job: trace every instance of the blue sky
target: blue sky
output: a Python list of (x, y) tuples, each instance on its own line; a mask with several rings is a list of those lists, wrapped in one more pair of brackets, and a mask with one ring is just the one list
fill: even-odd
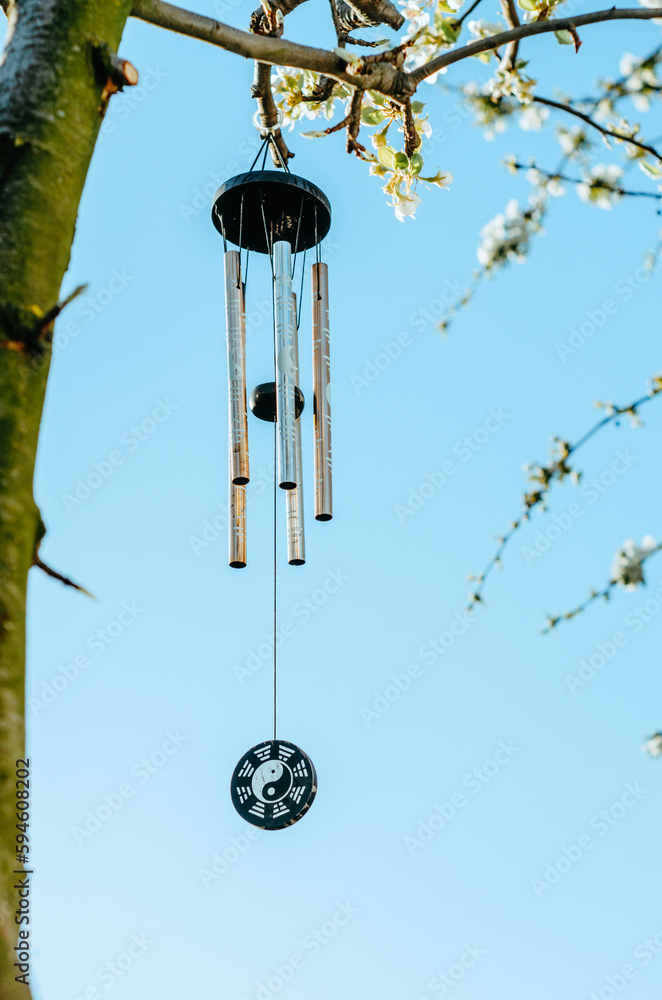
[[(546, 613), (569, 609), (609, 578), (613, 552), (625, 539), (660, 534), (659, 403), (649, 404), (643, 429), (608, 428), (576, 457), (586, 477), (601, 477), (625, 453), (627, 467), (593, 503), (565, 484), (512, 545), (470, 626), (462, 620), (470, 573), (479, 571), (520, 506), (525, 462), (545, 459), (551, 434), (578, 438), (595, 421), (594, 399), (634, 400), (660, 366), (657, 326), (659, 275), (641, 284), (628, 300), (616, 289), (657, 240), (659, 221), (649, 203), (629, 202), (608, 213), (584, 206), (573, 192), (556, 202), (529, 260), (488, 283), (443, 339), (434, 328), (439, 299), (472, 275), (479, 227), (529, 187), (498, 165), (507, 152), (553, 165), (559, 156), (552, 137), (510, 130), (489, 145), (469, 122), (443, 125), (455, 98), (430, 85), (422, 88), (438, 144), (430, 161), (456, 176), (450, 190), (426, 192), (416, 222), (399, 223), (363, 164), (345, 155), (342, 135), (313, 143), (291, 135), (295, 169), (327, 192), (335, 215), (326, 249), (331, 283), (335, 518), (327, 525), (312, 521), (311, 412), (304, 413), (308, 563), (280, 569), (279, 610), (294, 632), (281, 647), (279, 735), (302, 746), (317, 765), (320, 792), (308, 816), (289, 830), (252, 837), (229, 801), (229, 776), (244, 750), (270, 736), (271, 674), (266, 661), (247, 678), (241, 669), (271, 628), (271, 500), (256, 486), (249, 510), (249, 567), (228, 569), (225, 530), (201, 547), (193, 542), (226, 505), (227, 419), (221, 242), (209, 219), (210, 194), (220, 179), (249, 167), (255, 142), (248, 63), (202, 44), (131, 21), (120, 49), (140, 70), (143, 86), (114, 101), (92, 164), (64, 291), (89, 281), (89, 292), (61, 318), (41, 437), (35, 492), (48, 528), (42, 556), (96, 593), (95, 603), (33, 572), (30, 591), (28, 695), (37, 700), (59, 675), (71, 678), (51, 703), (28, 711), (34, 781), (35, 995), (41, 1000), (85, 997), (256, 1000), (378, 996), (398, 1000), (451, 995), (463, 1000), (604, 1000), (623, 991), (630, 1000), (650, 1000), (662, 971), (659, 901), (659, 767), (639, 752), (642, 739), (662, 723), (658, 669), (662, 563), (650, 562), (648, 591), (622, 593), (546, 638), (540, 635)], [(581, 55), (542, 37), (524, 45), (541, 93), (587, 88), (598, 73), (615, 74), (621, 50), (646, 54), (658, 39), (654, 25), (585, 28)], [(248, 382), (270, 378), (269, 276), (256, 260), (249, 284)], [(619, 308), (563, 363), (556, 347), (611, 297)], [(307, 4), (288, 21), (288, 36), (331, 43), (326, 16)], [(269, 478), (272, 440), (267, 427), (250, 422), (254, 483)], [(535, 540), (578, 499), (582, 510), (538, 558), (529, 554)], [(367, 369), (400, 336), (402, 349), (368, 386), (356, 385)], [(67, 501), (79, 479), (102, 469), (107, 477), (78, 506)], [(301, 366), (304, 391), (310, 385), (309, 308), (304, 305)], [(108, 800), (116, 809), (90, 837), (75, 832)], [(430, 480), (440, 484), (410, 517), (400, 510)], [(582, 660), (605, 663), (587, 683), (571, 690)], [(240, 0), (220, 13), (243, 26), (252, 8)], [(429, 645), (454, 624), (456, 634), (440, 656)], [(652, 599), (642, 627), (628, 614)], [(647, 135), (662, 131), (654, 111)]]

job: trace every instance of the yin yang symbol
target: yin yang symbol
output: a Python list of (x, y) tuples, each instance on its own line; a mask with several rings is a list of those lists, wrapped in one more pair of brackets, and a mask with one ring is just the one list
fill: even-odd
[(307, 813), (315, 797), (317, 789), (317, 777), (313, 763), (301, 749), (291, 742), (275, 739), (259, 743), (242, 756), (234, 770), (231, 782), (231, 796), (234, 807), (244, 820), (262, 829), (269, 830), (281, 830), (295, 823)]
[(292, 774), (288, 766), (279, 760), (269, 760), (259, 766), (252, 777), (252, 790), (256, 797), (264, 803), (276, 803), (286, 796), (292, 785)]

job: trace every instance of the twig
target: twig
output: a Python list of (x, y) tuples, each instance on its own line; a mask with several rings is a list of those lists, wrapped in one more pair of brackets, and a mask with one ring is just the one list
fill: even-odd
[[(600, 591), (592, 591), (587, 599), (570, 611), (557, 616), (552, 616), (548, 617), (547, 626), (542, 630), (542, 634), (547, 634), (555, 628), (563, 621), (569, 620), (584, 612), (591, 604), (600, 599), (609, 600), (613, 589), (624, 581), (617, 579), (610, 579), (607, 585)], [(639, 564), (641, 566), (650, 558), (662, 549), (662, 542), (652, 549), (640, 559)]]
[(352, 95), (347, 127), (347, 153), (355, 152), (359, 156), (365, 152), (365, 147), (358, 142), (358, 137), (361, 124), (361, 115), (364, 92), (363, 90), (355, 89)]
[(58, 580), (66, 586), (70, 587), (84, 594), (94, 600), (96, 600), (93, 594), (83, 587), (72, 580), (53, 569), (43, 562), (36, 552), (32, 564), (40, 569), (49, 576)]
[(404, 152), (410, 158), (416, 150), (421, 144), (421, 138), (415, 126), (415, 120), (411, 106), (411, 102), (408, 98), (403, 107), (404, 112), (403, 125), (405, 141), (404, 146)]
[(516, 161), (509, 163), (513, 170), (528, 170), (533, 169), (549, 180), (557, 180), (576, 185), (585, 184), (594, 189), (603, 189), (625, 197), (644, 197), (658, 200), (662, 199), (662, 193), (628, 190), (614, 185), (595, 177), (590, 177), (586, 179), (570, 177), (560, 172), (550, 172), (540, 169), (535, 163), (523, 164)]
[(482, 1), (483, 0), (474, 0), (470, 7), (463, 13), (461, 17), (457, 19), (454, 23), (457, 26), (461, 26), (466, 18), (467, 18)]
[(623, 407), (610, 406), (608, 413), (573, 444), (555, 438), (558, 455), (549, 466), (535, 465), (530, 473), (530, 480), (537, 486), (523, 496), (524, 508), (516, 520), (512, 522), (507, 533), (499, 538), (498, 548), (480, 575), (470, 578), (476, 580), (476, 586), (470, 598), (467, 610), (471, 610), (479, 603), (483, 603), (483, 593), (486, 581), (495, 567), (500, 565), (503, 553), (514, 535), (529, 518), (532, 510), (539, 506), (545, 507), (554, 480), (562, 481), (567, 475), (579, 480), (580, 474), (573, 471), (568, 464), (568, 459), (575, 453), (603, 428), (626, 414), (635, 417), (639, 409), (662, 392), (662, 376), (657, 376), (652, 380), (650, 392), (631, 403)]
[[(582, 99), (577, 99), (572, 103), (583, 104), (589, 104), (594, 108), (598, 106), (600, 102), (614, 90), (620, 89), (627, 81), (631, 73), (620, 77), (606, 86), (604, 93), (597, 97), (593, 97)], [(635, 64), (634, 70), (639, 69), (657, 57), (662, 51), (662, 45), (655, 48), (649, 55), (645, 57)], [(630, 92), (626, 92), (618, 95), (613, 100), (628, 96), (632, 96)]]
[(617, 131), (604, 127), (593, 120), (590, 116), (579, 111), (566, 104), (535, 95), (531, 99), (537, 103), (561, 110), (582, 120), (597, 130), (603, 135), (612, 137), (638, 147), (652, 155), (662, 162), (662, 157), (653, 147)]

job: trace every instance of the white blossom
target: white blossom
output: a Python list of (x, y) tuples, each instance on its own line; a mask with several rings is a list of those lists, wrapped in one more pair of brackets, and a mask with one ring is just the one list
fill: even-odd
[(653, 536), (647, 535), (643, 539), (640, 547), (631, 539), (626, 541), (622, 547), (616, 552), (611, 578), (628, 590), (635, 590), (637, 585), (645, 583), (642, 563), (658, 546)]
[(657, 732), (650, 737), (642, 747), (642, 751), (653, 757), (657, 757), (662, 756), (662, 733)]
[(540, 131), (544, 122), (549, 116), (549, 111), (545, 108), (532, 104), (527, 106), (520, 112), (519, 119), (519, 125), (525, 131)]
[(521, 263), (525, 260), (531, 235), (541, 229), (540, 221), (544, 210), (544, 202), (537, 200), (529, 207), (521, 208), (516, 200), (511, 200), (507, 205), (504, 213), (500, 213), (484, 226), (481, 232), (482, 241), (477, 250), (478, 261), (488, 271), (493, 270), (511, 260)]
[(405, 217), (414, 217), (421, 200), (419, 196), (413, 192), (403, 194), (394, 194), (394, 199), (392, 204), (394, 205), (396, 217), (401, 221), (404, 222)]
[(593, 203), (599, 207), (606, 210), (610, 209), (614, 203), (620, 199), (621, 195), (613, 189), (619, 182), (623, 174), (622, 168), (615, 164), (595, 164), (586, 181), (577, 185), (577, 193), (583, 201)]

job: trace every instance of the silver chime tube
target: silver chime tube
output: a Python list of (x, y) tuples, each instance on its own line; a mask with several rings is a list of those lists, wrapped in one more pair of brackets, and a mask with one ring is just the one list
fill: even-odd
[[(287, 508), (287, 535), (288, 563), (292, 565), (301, 565), (305, 563), (304, 508), (303, 490), (301, 417), (295, 419), (295, 469), (296, 487), (292, 490), (288, 490), (286, 494)], [(294, 377), (296, 386), (299, 382), (298, 329), (296, 323), (297, 304), (295, 293), (293, 298), (295, 321), (295, 335), (293, 349), (293, 356), (295, 364), (295, 370)]]
[(287, 241), (278, 241), (273, 244), (275, 339), (276, 358), (278, 445), (278, 481), (281, 488), (292, 491), (296, 486), (295, 395), (295, 379), (296, 361), (294, 354), (296, 343), (296, 322), (291, 273), (291, 247)]
[(244, 292), (241, 282), (240, 255), (238, 251), (228, 249), (224, 256), (228, 375), (230, 482), (238, 486), (249, 482), (249, 467), (245, 358), (245, 313)]
[(228, 515), (229, 537), (229, 565), (233, 568), (244, 568), (246, 564), (246, 487), (242, 485), (234, 485), (230, 479), (229, 488), (229, 506)]
[(323, 521), (330, 520), (332, 516), (332, 461), (331, 438), (330, 377), (328, 270), (326, 263), (316, 263), (312, 268), (313, 330), (313, 398), (315, 507), (315, 519)]

